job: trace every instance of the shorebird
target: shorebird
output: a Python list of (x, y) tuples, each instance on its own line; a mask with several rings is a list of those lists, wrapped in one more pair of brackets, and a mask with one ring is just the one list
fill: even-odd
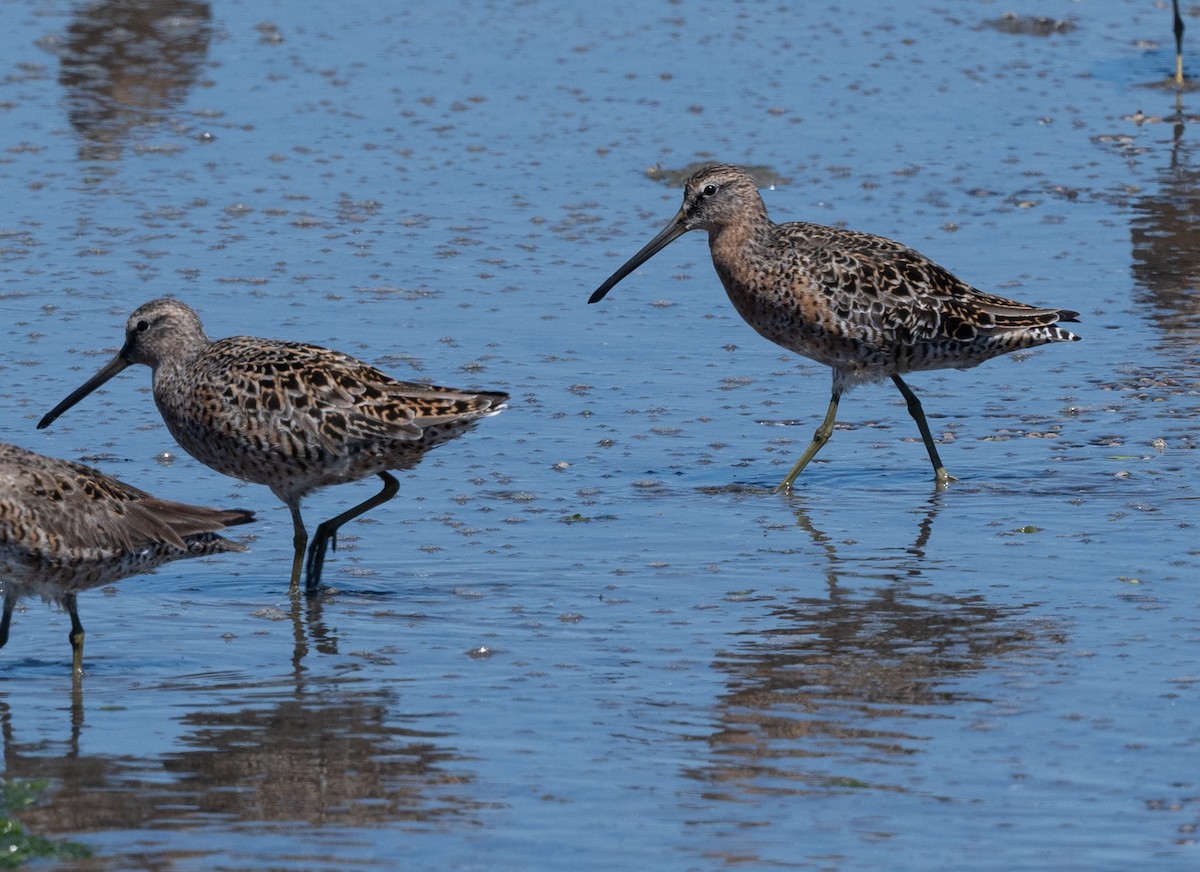
[(940, 488), (953, 479), (942, 464), (918, 398), (901, 378), (901, 373), (942, 368), (968, 368), (1002, 354), (1047, 343), (1080, 339), (1056, 323), (1077, 320), (1078, 313), (1064, 309), (1035, 307), (977, 290), (911, 248), (881, 236), (804, 222), (773, 223), (754, 182), (746, 172), (730, 165), (710, 165), (694, 173), (685, 184), (683, 206), (667, 226), (598, 288), (587, 302), (599, 302), (615, 285), (673, 241), (691, 230), (706, 229), (715, 268), (736, 311), (761, 335), (787, 349), (833, 368), (832, 396), (824, 418), (807, 448), (775, 491), (789, 491), (796, 478), (831, 436), (841, 396), (854, 385), (889, 377), (899, 389), (921, 433)]
[[(294, 531), (290, 593), (297, 593), (303, 567), (309, 594), (318, 588), (326, 551), (342, 525), (394, 497), (400, 484), (388, 471), (414, 468), (428, 450), (471, 429), (481, 418), (498, 413), (508, 399), (507, 393), (461, 390), (400, 381), (348, 355), (315, 345), (242, 336), (210, 341), (196, 312), (178, 299), (160, 298), (140, 306), (128, 319), (123, 348), (98, 373), (64, 399), (38, 423), (39, 430), (131, 364), (151, 366), (154, 400), (171, 434), (189, 454), (212, 469), (245, 481), (266, 485), (290, 509)], [(302, 497), (320, 488), (361, 479), (375, 474), (384, 482), (381, 492), (318, 526), (305, 559), (308, 536), (300, 511)]]
[(11, 444), (0, 442), (0, 584), (4, 594), (0, 633), (0, 649), (7, 643), (13, 609), (22, 597), (36, 595), (65, 609), (70, 617), (74, 672), (81, 673), (85, 631), (77, 614), (77, 593), (151, 570), (174, 560), (249, 549), (217, 535), (216, 531), (255, 520), (251, 512), (238, 509), (223, 510), (162, 500), (88, 466), (37, 454)]

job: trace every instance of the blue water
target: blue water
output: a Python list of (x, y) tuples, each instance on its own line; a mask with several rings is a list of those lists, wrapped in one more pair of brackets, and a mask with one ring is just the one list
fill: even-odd
[[(28, 830), (92, 846), (86, 869), (667, 869), (1194, 868), (1197, 802), (1197, 312), (1195, 95), (1154, 87), (1173, 67), (1169, 13), (1149, 2), (996, 5), (704, 3), (216, 4), (173, 2), (131, 19), (120, 4), (10, 3), (0, 41), (0, 174), (8, 194), (0, 226), (0, 439), (91, 464), (164, 497), (255, 509), (249, 553), (175, 565), (79, 598), (87, 639), (84, 680), (72, 688), (65, 616), (27, 602), (0, 657), (0, 721), (6, 778), (50, 780), (42, 804), (19, 815)], [(936, 494), (916, 430), (891, 386), (865, 386), (843, 400), (837, 432), (788, 499), (767, 492), (793, 464), (828, 402), (829, 372), (760, 340), (727, 304), (698, 233), (677, 242), (591, 307), (586, 296), (675, 213), (681, 192), (645, 175), (703, 160), (765, 165), (786, 181), (762, 193), (774, 217), (835, 223), (903, 239), (985, 290), (1080, 311), (1083, 342), (913, 379), (956, 485)], [(113, 354), (132, 308), (166, 293), (193, 304), (212, 336), (247, 334), (325, 343), (403, 376), (511, 392), (511, 407), (401, 476), (401, 496), (347, 528), (325, 570), (331, 593), (310, 604), (287, 599), (291, 520), (268, 490), (214, 474), (177, 449), (154, 409), (145, 368), (130, 369), (43, 432), (34, 423)], [(1075, 29), (1045, 37), (1009, 35), (987, 24), (1006, 12), (1071, 18)], [(367, 498), (369, 483), (329, 489), (305, 501), (312, 524)]]

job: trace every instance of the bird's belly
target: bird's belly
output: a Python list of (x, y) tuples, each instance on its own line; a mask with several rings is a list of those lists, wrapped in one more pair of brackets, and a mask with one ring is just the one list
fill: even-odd
[(840, 324), (818, 312), (806, 312), (800, 305), (784, 305), (777, 301), (730, 293), (730, 298), (745, 321), (763, 337), (790, 351), (831, 367), (874, 369), (883, 366), (894, 356), (891, 350), (874, 340), (867, 331)]
[(366, 450), (333, 452), (309, 440), (304, 440), (283, 429), (233, 433), (199, 432), (196, 428), (171, 427), (172, 434), (183, 449), (197, 460), (214, 470), (244, 481), (268, 486), (273, 489), (301, 494), (325, 486), (359, 479), (389, 468), (390, 463), (377, 452)]
[(392, 469), (414, 468), (427, 447), (422, 441), (404, 442), (349, 441), (341, 444), (327, 445), (286, 428), (255, 419), (243, 421), (244, 427), (234, 428), (227, 419), (223, 427), (203, 426), (196, 415), (168, 415), (164, 409), (164, 417), (172, 434), (183, 450), (211, 469), (243, 481), (268, 486), (278, 495), (300, 497), (326, 486), (355, 481)]
[(168, 561), (168, 552), (182, 553), (178, 549), (159, 543), (136, 549), (97, 547), (53, 548), (47, 542), (46, 547), (26, 548), (20, 555), (13, 549), (0, 549), (0, 574), (19, 597), (40, 597), (43, 601), (60, 603), (66, 593), (78, 592), (115, 582), (134, 574), (150, 570)]
[(875, 380), (914, 371), (947, 368), (970, 368), (1000, 353), (1002, 349), (982, 340), (961, 341), (949, 338), (921, 341), (904, 341), (902, 337), (866, 323), (838, 318), (824, 309), (760, 295), (731, 292), (729, 297), (746, 322), (765, 338), (788, 350), (839, 371), (850, 382)]

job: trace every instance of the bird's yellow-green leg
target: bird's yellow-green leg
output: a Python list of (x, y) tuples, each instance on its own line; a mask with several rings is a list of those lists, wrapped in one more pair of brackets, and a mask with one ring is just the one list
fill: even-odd
[(308, 535), (303, 523), (300, 513), (298, 500), (286, 502), (292, 517), (294, 529), (294, 555), (289, 587), (289, 596), (296, 596), (299, 592), (299, 583), (304, 564), (305, 551), (308, 541)]
[(77, 613), (76, 595), (68, 592), (63, 599), (63, 603), (69, 614), (71, 625), (69, 637), (73, 653), (73, 673), (80, 676), (83, 671), (83, 652), (85, 632)]
[(1173, 0), (1173, 7), (1174, 15), (1173, 28), (1176, 44), (1176, 62), (1175, 81), (1177, 85), (1182, 85), (1184, 82), (1182, 49), (1182, 40), (1184, 32), (1184, 24), (1179, 12), (1178, 4), (1178, 0)]
[(893, 375), (892, 379), (906, 400), (908, 411), (917, 424), (926, 448), (935, 473), (935, 480), (937, 487), (942, 488), (957, 479), (948, 473), (941, 461), (936, 448), (921, 405), (920, 401), (903, 380), (897, 375)]
[(790, 492), (793, 483), (807, 465), (830, 438), (833, 428), (840, 399), (840, 392), (834, 390), (825, 417), (817, 429), (811, 442), (800, 458), (785, 478), (775, 489), (774, 493)]

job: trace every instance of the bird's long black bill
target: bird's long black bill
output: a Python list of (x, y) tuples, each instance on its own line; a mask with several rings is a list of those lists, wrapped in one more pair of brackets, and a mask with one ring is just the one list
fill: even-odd
[(682, 209), (668, 225), (628, 261), (614, 272), (589, 298), (588, 304), (595, 303), (603, 299), (614, 286), (665, 247), (689, 230), (683, 222), (683, 214)]
[(105, 383), (128, 367), (130, 363), (119, 353), (97, 373), (63, 400), (42, 418), (37, 425), (37, 429), (44, 429), (54, 422), (58, 417)]

